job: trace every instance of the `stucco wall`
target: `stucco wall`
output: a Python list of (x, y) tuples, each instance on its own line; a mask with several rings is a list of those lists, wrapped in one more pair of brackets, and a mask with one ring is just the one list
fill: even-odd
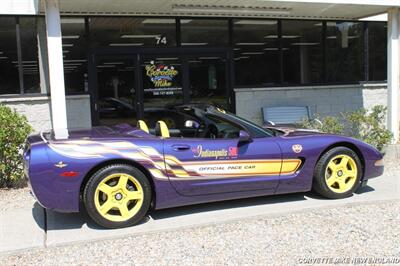
[[(25, 115), (35, 131), (47, 130), (52, 128), (51, 117), (50, 98), (46, 96), (40, 96), (36, 97), (28, 97), (6, 98), (0, 98), (0, 102), (15, 109), (18, 112)], [(91, 125), (90, 100), (89, 95), (73, 95), (66, 97), (67, 105), (68, 128), (90, 127)]]
[(335, 116), (344, 111), (352, 111), (363, 107), (368, 108), (378, 104), (387, 106), (387, 93), (386, 84), (359, 84), (355, 85), (321, 86), (285, 87), (242, 89), (235, 89), (236, 103), (236, 111), (238, 115), (260, 124), (262, 121), (261, 107), (284, 106), (309, 106), (313, 115), (317, 113), (323, 116), (331, 115)]

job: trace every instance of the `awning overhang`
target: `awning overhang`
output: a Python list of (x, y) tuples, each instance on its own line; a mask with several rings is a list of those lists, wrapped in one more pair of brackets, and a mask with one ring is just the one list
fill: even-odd
[[(60, 15), (125, 15), (148, 16), (180, 16), (184, 17), (188, 16), (193, 17), (199, 16), (216, 17), (247, 17), (270, 18), (314, 19), (323, 20), (355, 20), (379, 14), (386, 13), (389, 8), (394, 7), (400, 7), (400, 1), (394, 0), (304, 0), (297, 1), (289, 0), (281, 0), (277, 1), (269, 0), (223, 0), (219, 1), (211, 0), (204, 0), (198, 1), (188, 0), (184, 1), (170, 0), (154, 0), (150, 1), (136, 0), (60, 0)], [(44, 13), (43, 2), (40, 8), (40, 13)]]

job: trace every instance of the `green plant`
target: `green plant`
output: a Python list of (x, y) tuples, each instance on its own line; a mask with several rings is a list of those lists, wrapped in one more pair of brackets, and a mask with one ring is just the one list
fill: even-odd
[(302, 127), (307, 128), (315, 129), (325, 133), (342, 134), (350, 136), (361, 140), (375, 147), (381, 151), (389, 144), (392, 138), (392, 133), (385, 128), (386, 116), (386, 107), (379, 105), (375, 106), (369, 111), (365, 109), (361, 109), (351, 112), (340, 113), (339, 117), (327, 116), (321, 119), (320, 120), (319, 115), (315, 116), (322, 122), (320, 124), (313, 121), (308, 121), (304, 120), (301, 124)]
[(344, 129), (344, 125), (340, 122), (339, 118), (331, 116), (327, 116), (322, 118), (318, 115), (317, 115), (315, 120), (304, 120), (302, 121), (300, 126), (306, 128), (315, 129), (322, 132), (329, 133), (338, 134), (342, 134)]
[(0, 104), (0, 187), (19, 187), (24, 185), (26, 181), (24, 178), (23, 169), (23, 160), (22, 155), (24, 142), (27, 137), (32, 131), (32, 127), (29, 125), (25, 116), (19, 114), (14, 110), (6, 106)]
[(361, 109), (354, 112), (346, 113), (342, 114), (345, 119), (347, 123), (347, 127), (350, 135), (354, 137), (362, 140), (371, 145), (376, 147), (379, 150), (383, 150), (386, 145), (389, 144), (393, 136), (391, 132), (386, 129), (386, 115), (387, 107), (380, 105), (375, 106), (369, 111), (365, 109)]

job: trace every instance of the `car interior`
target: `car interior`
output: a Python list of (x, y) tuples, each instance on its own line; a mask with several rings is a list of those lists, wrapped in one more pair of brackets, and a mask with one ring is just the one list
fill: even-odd
[(174, 116), (168, 117), (162, 120), (159, 120), (155, 123), (154, 128), (149, 127), (145, 120), (138, 120), (137, 127), (146, 132), (153, 135), (165, 138), (173, 137), (192, 138), (228, 139), (233, 138), (239, 138), (239, 132), (244, 129), (238, 125), (214, 115), (208, 114), (202, 114), (200, 115), (192, 110), (184, 110), (188, 112), (175, 112)]

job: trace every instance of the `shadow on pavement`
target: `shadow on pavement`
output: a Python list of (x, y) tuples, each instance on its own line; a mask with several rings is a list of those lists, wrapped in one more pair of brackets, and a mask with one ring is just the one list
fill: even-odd
[(36, 201), (32, 207), (32, 215), (34, 219), (37, 224), (42, 230), (46, 230), (46, 217), (45, 213), (47, 211), (37, 203)]
[[(308, 198), (320, 200), (331, 201), (335, 199), (329, 199), (324, 197), (320, 195), (315, 192), (311, 191), (305, 193), (305, 197), (306, 195)], [(376, 190), (368, 185), (364, 187), (361, 187), (355, 191), (353, 195), (351, 197), (355, 196), (354, 195), (354, 194), (359, 195), (361, 194), (371, 192)]]
[[(307, 192), (305, 193), (298, 193), (279, 195), (264, 196), (258, 197), (206, 203), (199, 204), (160, 210), (153, 210), (150, 214), (150, 216), (145, 217), (139, 224), (147, 223), (151, 218), (157, 220), (194, 214), (198, 213), (222, 210), (246, 207), (269, 204), (275, 204), (299, 201), (304, 201), (308, 198), (320, 200), (331, 200), (322, 197), (314, 192)], [(39, 226), (46, 231), (55, 230), (75, 229), (82, 228), (86, 223), (89, 228), (99, 230), (109, 230), (95, 224), (87, 214), (83, 206), (81, 206), (81, 213), (61, 213), (49, 210), (45, 210), (45, 219), (43, 219), (43, 208), (36, 202), (32, 209), (32, 215)], [(360, 194), (373, 191), (375, 190), (371, 187), (367, 186), (357, 190), (355, 194)]]
[(296, 201), (305, 200), (304, 193), (297, 193), (293, 194), (277, 195), (268, 196), (264, 196), (252, 198), (238, 199), (233, 200), (199, 204), (160, 210), (155, 210), (149, 215), (155, 220), (180, 216), (193, 214), (197, 213), (213, 211), (225, 209), (229, 209), (245, 207), (261, 205), (270, 204), (275, 204), (279, 203)]
[(47, 210), (47, 231), (54, 230), (58, 230), (73, 229), (82, 228), (83, 225), (90, 219), (81, 213), (61, 213), (50, 210)]
[[(252, 198), (240, 199), (199, 204), (160, 210), (153, 210), (150, 214), (150, 216), (145, 217), (139, 224), (147, 223), (150, 219), (150, 217), (156, 220), (193, 214), (197, 213), (228, 209), (268, 204), (275, 204), (279, 203), (306, 200), (303, 193), (297, 193), (295, 194), (291, 194), (271, 196), (267, 196)], [(109, 230), (109, 229), (101, 227), (94, 223), (82, 207), (80, 213), (62, 213), (49, 210), (45, 210), (45, 219), (43, 219), (43, 210), (41, 210), (42, 214), (40, 216), (37, 211), (43, 208), (36, 202), (33, 207), (32, 213), (39, 226), (46, 231), (55, 230), (65, 230), (82, 228), (86, 223), (89, 228), (99, 230)]]
[(355, 190), (355, 194), (357, 194), (357, 195), (369, 192), (375, 191), (375, 189), (374, 188), (367, 185), (368, 186), (362, 187), (360, 187), (356, 192)]

